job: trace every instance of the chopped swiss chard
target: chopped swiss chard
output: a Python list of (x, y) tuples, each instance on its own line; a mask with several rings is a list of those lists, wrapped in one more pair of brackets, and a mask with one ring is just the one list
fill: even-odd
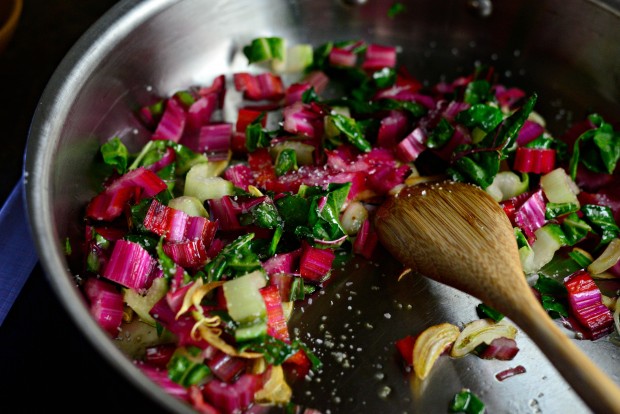
[(590, 224), (595, 231), (600, 234), (601, 239), (600, 243), (601, 245), (609, 243), (613, 239), (620, 235), (620, 229), (616, 223), (611, 209), (606, 206), (588, 204), (581, 207), (581, 210), (584, 215), (584, 220)]
[(151, 279), (151, 275), (155, 265), (155, 262), (148, 252), (138, 244), (119, 239), (114, 245), (112, 253), (103, 271), (102, 275), (108, 279), (127, 287), (139, 290), (147, 288)]
[(613, 328), (613, 318), (609, 310), (601, 301), (601, 294), (600, 290), (590, 275), (586, 271), (581, 271), (569, 277), (564, 283), (568, 292), (568, 301), (572, 312), (589, 335), (590, 339), (594, 340), (610, 333)]
[(593, 114), (589, 116), (589, 120), (595, 127), (588, 130), (579, 136), (575, 142), (569, 168), (571, 177), (575, 179), (577, 172), (577, 166), (580, 162), (592, 171), (610, 174), (614, 172), (617, 163), (620, 158), (620, 132), (614, 130), (613, 126), (607, 122), (598, 114)]

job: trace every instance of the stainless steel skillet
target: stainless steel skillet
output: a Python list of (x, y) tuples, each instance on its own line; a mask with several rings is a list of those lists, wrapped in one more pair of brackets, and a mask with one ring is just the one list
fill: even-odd
[[(620, 112), (620, 4), (616, 1), (494, 1), (488, 17), (465, 0), (403, 1), (407, 10), (392, 20), (386, 12), (392, 1), (345, 2), (337, 0), (253, 0), (227, 1), (205, 0), (120, 1), (80, 39), (58, 68), (43, 95), (32, 124), (26, 157), (26, 186), (29, 215), (41, 263), (63, 303), (98, 350), (126, 377), (172, 412), (190, 412), (187, 407), (165, 395), (134, 368), (127, 357), (99, 329), (88, 313), (63, 254), (65, 237), (77, 237), (80, 209), (95, 192), (96, 179), (90, 167), (99, 144), (117, 133), (130, 145), (137, 146), (144, 136), (128, 111), (154, 94), (167, 94), (191, 84), (208, 82), (216, 75), (240, 69), (235, 53), (249, 38), (276, 34), (292, 41), (319, 44), (328, 40), (360, 39), (401, 46), (401, 59), (418, 78), (431, 82), (469, 72), (476, 61), (494, 64), (507, 82), (540, 93), (538, 111), (546, 117), (550, 129), (560, 131), (593, 109), (614, 119)], [(462, 387), (470, 387), (484, 399), (490, 412), (589, 412), (585, 406), (525, 336), (519, 337), (520, 353), (512, 363), (525, 365), (529, 372), (500, 383), (492, 376), (507, 364), (468, 358), (441, 362), (426, 383), (412, 382), (396, 361), (393, 340), (445, 319), (460, 324), (475, 318), (475, 300), (421, 278), (395, 282), (399, 267), (387, 257), (379, 263), (353, 262), (341, 271), (324, 293), (315, 297), (291, 320), (300, 338), (311, 337), (327, 367), (310, 381), (295, 384), (298, 401), (326, 412), (445, 412), (449, 398)], [(580, 341), (579, 345), (615, 380), (620, 381), (619, 348), (607, 340), (594, 342)]]

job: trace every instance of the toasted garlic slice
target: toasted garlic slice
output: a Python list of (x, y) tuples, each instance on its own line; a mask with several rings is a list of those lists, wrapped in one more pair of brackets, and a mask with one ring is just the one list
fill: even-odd
[(514, 339), (517, 333), (517, 329), (503, 318), (500, 322), (495, 322), (491, 319), (486, 318), (467, 323), (454, 342), (450, 355), (453, 357), (461, 357), (469, 353), (483, 343), (489, 344), (496, 338), (502, 337)]
[(595, 259), (586, 269), (593, 275), (597, 275), (602, 273), (606, 271), (616, 265), (620, 259), (620, 239), (614, 237), (602, 253), (602, 254)]
[(413, 365), (416, 376), (421, 379), (426, 379), (436, 361), (445, 350), (449, 346), (454, 342), (459, 335), (460, 331), (457, 326), (447, 323), (434, 325), (423, 331), (416, 339), (413, 350)]

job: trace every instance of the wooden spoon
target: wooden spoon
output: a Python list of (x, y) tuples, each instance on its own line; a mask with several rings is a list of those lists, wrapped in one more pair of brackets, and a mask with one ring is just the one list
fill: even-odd
[(381, 243), (396, 259), (416, 272), (469, 294), (506, 315), (530, 337), (587, 404), (597, 413), (620, 413), (620, 388), (584, 354), (544, 311), (526, 280), (521, 265), (512, 225), (500, 205), (480, 188), (473, 185), (448, 181), (424, 183), (402, 189), (400, 193), (387, 199), (377, 210), (374, 221)]

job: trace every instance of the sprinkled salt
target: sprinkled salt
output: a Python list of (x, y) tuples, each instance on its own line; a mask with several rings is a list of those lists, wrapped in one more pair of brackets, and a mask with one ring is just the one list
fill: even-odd
[(387, 398), (391, 392), (391, 388), (387, 386), (384, 386), (380, 388), (378, 393), (379, 397), (383, 398)]

